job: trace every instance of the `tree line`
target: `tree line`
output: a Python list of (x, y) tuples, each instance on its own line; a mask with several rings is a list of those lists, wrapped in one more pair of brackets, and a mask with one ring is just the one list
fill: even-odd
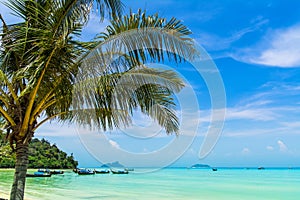
[[(48, 141), (44, 139), (40, 139), (34, 138), (29, 145), (29, 155), (28, 159), (29, 161), (28, 168), (38, 168), (61, 169), (70, 169), (78, 167), (78, 161), (75, 160), (72, 153), (69, 155), (57, 147), (56, 144), (52, 144)], [(15, 168), (15, 163), (16, 157), (9, 145), (5, 140), (4, 136), (2, 133), (0, 136), (0, 168)]]

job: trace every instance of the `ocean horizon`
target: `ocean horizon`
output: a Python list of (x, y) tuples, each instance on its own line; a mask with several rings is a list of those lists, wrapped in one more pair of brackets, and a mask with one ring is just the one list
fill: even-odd
[[(295, 200), (299, 198), (300, 194), (300, 168), (284, 168), (280, 167), (266, 168), (260, 171), (256, 168), (226, 167), (218, 167), (216, 172), (209, 169), (191, 169), (179, 167), (170, 167), (155, 171), (144, 173), (139, 173), (138, 168), (134, 171), (127, 174), (120, 175), (114, 174), (100, 174), (81, 176), (67, 169), (63, 175), (54, 175), (48, 178), (27, 178), (25, 194), (25, 199), (36, 200), (40, 199), (44, 200), (57, 199), (63, 200), (80, 199), (88, 199), (95, 200), (99, 199), (116, 200), (132, 199), (135, 200), (149, 200), (157, 199), (161, 200), (172, 199), (186, 199), (191, 200), (196, 199), (215, 200), (220, 199), (224, 200), (241, 199), (259, 199), (263, 200), (270, 199), (276, 199)], [(0, 169), (0, 194), (9, 194), (10, 188), (12, 184), (14, 169)], [(31, 168), (28, 172), (35, 172)]]

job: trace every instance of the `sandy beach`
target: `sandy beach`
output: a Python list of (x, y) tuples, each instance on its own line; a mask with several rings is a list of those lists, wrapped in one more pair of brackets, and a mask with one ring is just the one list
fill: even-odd
[[(9, 192), (5, 193), (7, 192), (4, 192), (0, 191), (0, 200), (5, 199), (9, 199)], [(25, 200), (29, 200), (31, 199), (25, 198), (23, 199)]]
[(0, 192), (0, 199), (9, 199), (9, 193), (5, 193), (1, 191)]

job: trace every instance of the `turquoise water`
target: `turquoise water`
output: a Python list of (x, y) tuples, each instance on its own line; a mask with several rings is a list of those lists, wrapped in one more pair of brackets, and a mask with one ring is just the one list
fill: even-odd
[[(51, 200), (55, 199), (60, 200), (83, 200), (81, 199), (94, 200), (100, 199), (109, 200), (122, 200), (126, 199), (133, 200), (164, 200), (168, 199), (177, 200), (196, 200), (200, 199), (209, 200), (244, 200), (251, 199), (272, 200), (277, 199), (292, 200), (296, 200), (300, 199), (300, 170), (293, 169), (291, 170), (271, 170), (221, 169), (215, 172), (210, 170), (198, 169), (164, 169), (155, 172), (147, 173), (131, 173), (127, 175), (100, 174), (80, 176), (68, 170), (64, 175), (56, 175), (49, 178), (28, 178), (26, 184), (26, 189), (25, 198), (36, 200)], [(13, 176), (13, 170), (0, 170), (0, 192), (9, 193), (10, 188)]]

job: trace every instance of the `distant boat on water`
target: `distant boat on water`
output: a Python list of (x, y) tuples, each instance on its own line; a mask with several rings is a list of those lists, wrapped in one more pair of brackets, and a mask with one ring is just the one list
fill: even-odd
[(95, 170), (93, 171), (97, 174), (107, 174), (111, 172), (108, 170)]
[(94, 171), (87, 169), (80, 169), (79, 171), (78, 169), (78, 173), (77, 171), (78, 175), (91, 175), (95, 174), (95, 171)]
[(50, 169), (39, 169), (36, 171), (46, 173), (50, 173)]
[(264, 170), (266, 168), (262, 167), (258, 167), (258, 170)]
[(212, 168), (212, 171), (217, 171), (219, 169), (216, 168)]
[(115, 170), (111, 169), (111, 172), (114, 174), (127, 174), (130, 173), (126, 170)]
[(52, 174), (51, 173), (43, 172), (34, 172), (34, 174), (26, 174), (26, 177), (51, 177)]
[(44, 169), (38, 169), (38, 172), (48, 173), (56, 175), (57, 174), (64, 174), (64, 171), (60, 170), (56, 170)]

